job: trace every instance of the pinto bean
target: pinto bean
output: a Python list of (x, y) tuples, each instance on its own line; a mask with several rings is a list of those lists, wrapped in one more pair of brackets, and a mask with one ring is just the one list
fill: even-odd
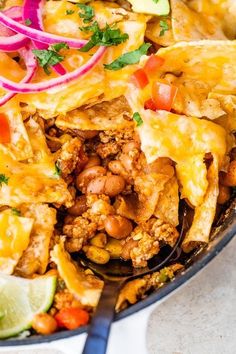
[(134, 141), (131, 141), (125, 144), (124, 145), (122, 150), (125, 154), (130, 152), (131, 151), (135, 149), (140, 149), (140, 144), (138, 142)]
[(85, 140), (87, 139), (91, 139), (93, 138), (97, 135), (98, 135), (99, 132), (96, 130), (76, 130), (77, 135), (81, 138)]
[(100, 166), (101, 164), (101, 160), (98, 155), (92, 155), (94, 156), (90, 156), (88, 161), (84, 167), (84, 169), (86, 169), (96, 166)]
[(117, 215), (110, 215), (105, 219), (104, 226), (105, 230), (109, 236), (110, 236), (117, 239), (121, 239), (127, 237), (132, 232), (133, 228), (131, 221), (124, 217)]
[(73, 206), (68, 209), (69, 214), (75, 216), (81, 216), (88, 208), (86, 202), (86, 197), (87, 196), (83, 195), (76, 198), (75, 203)]
[(236, 161), (232, 161), (229, 165), (227, 173), (225, 173), (223, 172), (220, 177), (221, 183), (225, 186), (231, 187), (235, 187), (236, 185)]
[(117, 175), (121, 175), (125, 174), (125, 171), (124, 167), (121, 162), (117, 160), (112, 160), (114, 161), (110, 161), (108, 165), (109, 170), (113, 173)]
[(106, 176), (98, 177), (94, 179), (90, 182), (89, 183), (87, 187), (87, 193), (98, 194), (105, 194), (109, 196), (109, 197), (113, 197), (119, 194), (124, 190), (125, 186), (125, 182), (124, 178), (120, 176), (110, 175), (111, 176)]
[(45, 335), (51, 334), (55, 332), (57, 329), (57, 323), (55, 319), (50, 315), (46, 313), (42, 313), (34, 316), (32, 324), (33, 329), (38, 333)]
[(106, 174), (106, 170), (104, 167), (98, 166), (92, 166), (94, 167), (87, 168), (76, 177), (76, 185), (77, 189), (81, 190), (82, 192), (86, 191), (87, 186), (91, 180), (92, 180), (98, 177), (103, 176)]
[(231, 195), (230, 190), (230, 188), (226, 186), (224, 186), (220, 184), (219, 187), (219, 193), (217, 201), (217, 203), (221, 205), (225, 203), (229, 200)]

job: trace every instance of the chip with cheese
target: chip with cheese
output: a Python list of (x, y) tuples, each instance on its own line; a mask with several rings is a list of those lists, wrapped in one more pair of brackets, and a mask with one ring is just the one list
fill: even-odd
[(32, 157), (33, 153), (31, 144), (23, 122), (20, 107), (18, 103), (13, 100), (12, 99), (9, 103), (0, 108), (0, 113), (4, 113), (7, 116), (10, 128), (10, 132), (11, 142), (8, 144), (0, 144), (0, 149), (11, 154), (12, 157), (19, 161), (28, 159)]
[(59, 128), (64, 129), (98, 130), (120, 130), (134, 127), (134, 122), (129, 118), (131, 114), (130, 108), (127, 101), (124, 96), (119, 97), (110, 101), (99, 103), (86, 109), (77, 109), (73, 111), (69, 112), (65, 115), (58, 116), (56, 120), (56, 124)]
[[(108, 47), (105, 55), (100, 63), (84, 77), (68, 85), (60, 86), (59, 88), (44, 92), (33, 94), (17, 95), (18, 100), (27, 104), (33, 109), (37, 109), (44, 118), (50, 118), (59, 114), (63, 114), (87, 104), (96, 103), (99, 98), (108, 101), (123, 95), (126, 89), (127, 81), (133, 70), (133, 66), (130, 65), (118, 71), (110, 71), (104, 69), (103, 64), (109, 64), (124, 53), (138, 49), (143, 44), (148, 16), (128, 12), (114, 4), (99, 1), (89, 3), (94, 7), (96, 14), (96, 19), (101, 27), (108, 23), (115, 23), (122, 33), (126, 33), (130, 36), (126, 42), (120, 45)], [(64, 1), (56, 2), (50, 1), (45, 3), (44, 12), (44, 20), (45, 30), (58, 34), (73, 37), (83, 38), (84, 33), (78, 29), (85, 25), (77, 13), (67, 16), (68, 2)], [(65, 52), (67, 53), (63, 64), (69, 71), (73, 71), (86, 62), (91, 58), (91, 53), (83, 53), (76, 50), (72, 49)], [(56, 74), (52, 73), (49, 78), (41, 68), (34, 77), (34, 81), (39, 81), (51, 79)]]
[(143, 109), (140, 113), (145, 123), (138, 129), (141, 140), (142, 149), (147, 159), (148, 163), (155, 161), (159, 157), (168, 157), (177, 163), (176, 168), (179, 180), (182, 187), (182, 197), (187, 198), (192, 205), (196, 206), (202, 203), (208, 184), (206, 177), (206, 167), (203, 161), (205, 153), (213, 153), (221, 164), (226, 150), (226, 133), (224, 129), (218, 125), (210, 121), (196, 118), (178, 115), (164, 111), (155, 112)]
[(217, 158), (213, 157), (213, 162), (209, 168), (207, 174), (208, 182), (208, 187), (202, 203), (195, 209), (194, 218), (190, 229), (187, 233), (183, 242), (182, 247), (185, 252), (189, 252), (194, 249), (198, 245), (202, 244), (204, 245), (208, 243), (212, 224), (213, 223), (216, 211), (217, 199), (219, 192), (218, 164)]
[(29, 244), (26, 250), (25, 250), (16, 267), (15, 272), (23, 277), (27, 277), (31, 276), (36, 273), (40, 274), (44, 274), (46, 270), (49, 260), (49, 247), (50, 243), (54, 230), (54, 226), (56, 223), (56, 209), (51, 208), (47, 205), (39, 204), (32, 204), (28, 205), (22, 205), (20, 209), (21, 213), (25, 217), (32, 219), (34, 222), (30, 238)]
[(23, 253), (28, 246), (30, 239), (30, 235), (32, 228), (34, 220), (31, 218), (25, 217), (21, 217), (13, 214), (11, 210), (7, 210), (0, 213), (0, 232), (1, 236), (0, 241), (0, 273), (8, 274), (12, 274), (16, 265), (21, 257)]
[(103, 281), (95, 276), (90, 274), (86, 274), (83, 269), (73, 262), (69, 254), (65, 249), (63, 239), (61, 242), (54, 246), (53, 250), (51, 252), (51, 259), (57, 266), (58, 271), (61, 277), (64, 281), (70, 293), (74, 295), (83, 305), (88, 306), (96, 306), (98, 302), (101, 292), (103, 285)]

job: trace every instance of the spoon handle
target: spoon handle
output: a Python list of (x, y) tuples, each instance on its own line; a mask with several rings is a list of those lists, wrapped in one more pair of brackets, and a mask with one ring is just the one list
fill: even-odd
[(92, 320), (89, 328), (87, 337), (84, 348), (82, 354), (105, 354), (107, 346), (110, 329), (115, 313), (115, 306), (118, 294), (118, 291), (121, 285), (120, 281), (105, 281), (103, 290), (96, 310)]

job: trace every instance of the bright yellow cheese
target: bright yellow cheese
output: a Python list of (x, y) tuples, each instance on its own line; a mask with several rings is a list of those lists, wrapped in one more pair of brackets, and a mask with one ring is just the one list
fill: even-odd
[(8, 274), (12, 274), (14, 268), (21, 257), (24, 251), (27, 247), (29, 243), (31, 230), (33, 225), (33, 219), (29, 218), (21, 217), (13, 215), (11, 211), (5, 211), (0, 213), (0, 273)]
[[(107, 24), (116, 23), (118, 28), (129, 35), (129, 39), (123, 44), (107, 48), (107, 51), (100, 63), (90, 72), (84, 77), (64, 86), (46, 92), (31, 94), (17, 95), (17, 99), (22, 102), (28, 103), (33, 109), (37, 108), (43, 117), (48, 118), (60, 113), (64, 114), (85, 104), (89, 104), (101, 100), (110, 100), (124, 94), (126, 89), (127, 81), (135, 67), (131, 65), (116, 72), (105, 70), (102, 64), (111, 62), (124, 53), (137, 49), (143, 44), (148, 16), (130, 13), (114, 4), (99, 1), (89, 3), (94, 9), (96, 14), (95, 18), (102, 28)], [(83, 38), (85, 34), (79, 30), (79, 26), (85, 26), (78, 14), (78, 7), (66, 1), (47, 1), (43, 10), (45, 31), (72, 37)], [(70, 71), (74, 70), (89, 60), (94, 50), (87, 53), (83, 53), (73, 49), (62, 52), (66, 55), (63, 65)], [(53, 71), (50, 76), (45, 74), (41, 67), (35, 76), (33, 82), (48, 80), (57, 76)], [(66, 15), (66, 10), (74, 9), (75, 13), (71, 15)]]
[(207, 178), (207, 171), (203, 160), (205, 153), (212, 152), (221, 163), (226, 151), (226, 133), (224, 129), (218, 125), (210, 121), (191, 117), (182, 116), (164, 111), (155, 112), (148, 110), (141, 110), (140, 113), (145, 123), (138, 129), (141, 140), (142, 149), (149, 163), (153, 162), (159, 157), (168, 157), (177, 163), (176, 167), (177, 173), (182, 189), (182, 197), (187, 198), (192, 205), (196, 206), (202, 203), (208, 185)]
[(0, 144), (0, 149), (9, 153), (17, 160), (25, 160), (32, 157), (33, 153), (30, 141), (24, 125), (20, 111), (19, 104), (13, 99), (6, 104), (0, 108), (0, 113), (4, 113), (7, 117), (9, 122), (10, 128), (11, 142), (8, 144)]

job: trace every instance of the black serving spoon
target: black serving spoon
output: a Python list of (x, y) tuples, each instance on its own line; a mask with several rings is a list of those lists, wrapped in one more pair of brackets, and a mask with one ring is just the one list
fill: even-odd
[(104, 280), (104, 285), (97, 308), (91, 322), (84, 348), (82, 354), (105, 354), (107, 346), (110, 329), (112, 323), (115, 315), (115, 307), (119, 291), (126, 282), (145, 275), (158, 271), (169, 262), (176, 260), (180, 251), (180, 247), (186, 228), (187, 223), (186, 218), (186, 207), (182, 212), (182, 219), (180, 236), (177, 241), (174, 247), (166, 246), (162, 247), (158, 255), (155, 256), (148, 262), (148, 266), (144, 268), (134, 268), (130, 262), (119, 260), (112, 260), (108, 263), (104, 265), (99, 265), (92, 262), (86, 258), (80, 257), (79, 261), (84, 266), (92, 270), (97, 275)]

